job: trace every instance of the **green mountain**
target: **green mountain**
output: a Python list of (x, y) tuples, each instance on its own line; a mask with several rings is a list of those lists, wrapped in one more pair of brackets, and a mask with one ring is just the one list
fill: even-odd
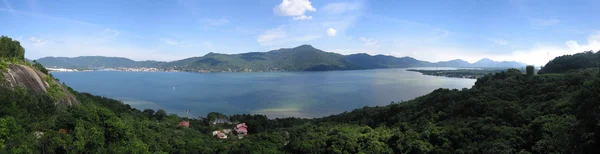
[[(393, 102), (385, 106), (366, 107), (322, 118), (308, 119), (289, 118), (270, 119), (262, 115), (236, 115), (226, 116), (212, 112), (208, 116), (189, 119), (168, 113), (163, 110), (140, 110), (112, 99), (78, 92), (64, 85), (80, 103), (56, 105), (53, 92), (39, 93), (27, 86), (16, 88), (0, 83), (0, 153), (215, 153), (596, 153), (600, 152), (600, 76), (597, 70), (573, 66), (566, 74), (536, 75), (525, 75), (516, 69), (509, 69), (505, 72), (490, 74), (478, 79), (471, 89), (438, 89), (426, 95), (404, 102)], [(41, 73), (44, 67), (38, 64), (28, 65), (20, 56), (1, 56), (2, 74), (11, 71), (6, 66), (21, 65)], [(219, 139), (213, 136), (213, 131), (234, 128), (236, 122), (244, 122), (248, 127), (248, 135), (241, 138), (230, 132), (228, 139)], [(215, 116), (235, 123), (211, 124)], [(179, 122), (189, 122), (189, 127), (178, 126)], [(1, 49), (0, 53), (13, 53)], [(1, 83), (7, 83), (6, 78), (2, 78)]]
[(445, 61), (441, 61), (436, 63), (435, 65), (438, 67), (470, 67), (471, 65), (472, 64), (468, 62), (460, 59), (454, 59), (456, 60)]
[(600, 66), (600, 51), (595, 53), (591, 51), (586, 51), (586, 52), (569, 55), (565, 55), (557, 57), (550, 61), (544, 66), (541, 69), (538, 73), (540, 74), (549, 73), (564, 73), (570, 70), (581, 68), (596, 68)]
[(89, 56), (71, 58), (59, 57), (47, 57), (36, 60), (47, 67), (72, 68), (85, 68), (90, 69), (124, 67), (130, 68), (137, 67), (146, 67), (159, 68), (167, 70), (176, 70), (192, 72), (244, 72), (251, 71), (258, 72), (281, 71), (314, 71), (347, 70), (387, 68), (426, 67), (502, 67), (506, 68), (513, 67), (519, 68), (525, 65), (517, 62), (498, 62), (487, 59), (472, 64), (461, 60), (434, 63), (418, 60), (411, 57), (392, 57), (394, 56), (360, 54), (344, 55), (320, 50), (308, 45), (303, 45), (293, 48), (285, 48), (264, 52), (254, 52), (238, 54), (229, 54), (209, 53), (200, 57), (193, 57), (170, 62), (148, 61), (135, 61), (125, 58), (111, 57)]
[(399, 58), (391, 56), (379, 55), (372, 56), (367, 54), (361, 53), (363, 54), (354, 54), (345, 56), (345, 59), (349, 62), (354, 64), (360, 68), (364, 69), (385, 68), (396, 68), (415, 67), (419, 67), (428, 66), (432, 65), (432, 63), (424, 61), (417, 60), (411, 57), (403, 57)]
[(238, 72), (245, 71), (310, 71), (335, 70), (352, 69), (358, 69), (343, 58), (344, 56), (339, 54), (327, 52), (317, 49), (309, 45), (304, 45), (293, 48), (287, 48), (265, 52), (254, 52), (238, 54), (226, 54), (210, 53), (201, 57), (194, 57), (166, 63), (161, 68), (189, 71), (214, 72), (223, 71), (234, 71)]
[(498, 62), (487, 58), (484, 58), (472, 64), (471, 63), (470, 67), (475, 67), (492, 68), (496, 68), (500, 67), (509, 68), (520, 68), (525, 66), (526, 64), (518, 62), (510, 61), (502, 61)]

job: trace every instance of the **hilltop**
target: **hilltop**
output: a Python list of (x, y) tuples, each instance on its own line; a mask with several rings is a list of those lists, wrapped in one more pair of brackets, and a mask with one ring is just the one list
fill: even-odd
[(50, 96), (53, 101), (57, 104), (63, 104), (68, 105), (77, 104), (78, 102), (70, 92), (61, 84), (49, 74), (47, 70), (41, 65), (34, 61), (32, 64), (24, 58), (24, 49), (21, 47), (19, 42), (3, 35), (0, 39), (0, 87), (16, 90), (22, 90), (31, 91), (33, 94), (40, 95), (46, 94)]
[(595, 53), (591, 51), (586, 51), (586, 52), (569, 55), (565, 55), (557, 57), (550, 61), (543, 67), (542, 67), (538, 73), (542, 74), (561, 73), (565, 73), (570, 70), (578, 69), (583, 68), (598, 68), (600, 65), (600, 51)]
[(209, 53), (203, 56), (197, 57), (192, 57), (169, 62), (153, 61), (134, 61), (130, 59), (117, 57), (86, 56), (70, 58), (64, 57), (46, 57), (36, 60), (47, 67), (86, 69), (117, 68), (121, 67), (126, 68), (158, 68), (164, 70), (175, 70), (193, 72), (259, 72), (282, 71), (319, 71), (342, 70), (352, 70), (386, 68), (429, 67), (484, 67), (507, 68), (519, 68), (526, 65), (520, 62), (504, 61), (494, 61), (486, 58), (474, 63), (469, 63), (463, 60), (444, 61), (435, 63), (420, 60), (410, 57), (398, 57), (382, 55), (357, 54), (343, 55), (336, 53), (323, 51), (310, 45), (303, 45), (293, 48), (285, 48), (263, 52), (253, 52), (237, 54), (231, 54)]

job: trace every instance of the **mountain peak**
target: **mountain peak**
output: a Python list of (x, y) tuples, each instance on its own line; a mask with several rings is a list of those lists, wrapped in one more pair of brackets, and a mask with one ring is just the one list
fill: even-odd
[(406, 59), (410, 59), (417, 60), (415, 58), (408, 56), (403, 56), (405, 57), (399, 57), (401, 58)]
[(483, 58), (479, 60), (477, 61), (479, 62), (481, 62), (494, 61), (488, 58)]
[(448, 61), (449, 62), (467, 62), (465, 60), (459, 59), (455, 59)]
[(307, 44), (306, 44), (302, 45), (301, 45), (294, 48), (295, 49), (317, 49), (312, 46)]

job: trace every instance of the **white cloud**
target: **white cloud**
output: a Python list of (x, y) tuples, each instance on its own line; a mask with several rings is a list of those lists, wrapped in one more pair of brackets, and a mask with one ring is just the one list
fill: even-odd
[(328, 36), (336, 36), (337, 31), (335, 29), (331, 28), (327, 29), (327, 32)]
[(513, 52), (509, 55), (503, 56), (498, 56), (498, 59), (507, 60), (514, 60), (523, 62), (529, 64), (533, 64), (537, 66), (543, 65), (556, 57), (569, 54), (573, 54), (582, 52), (587, 51), (596, 51), (600, 50), (600, 32), (589, 35), (586, 44), (581, 44), (573, 40), (569, 40), (564, 43), (564, 46), (548, 45), (537, 45), (529, 49), (521, 50), (517, 50)]
[(304, 14), (308, 11), (312, 11), (313, 12), (317, 10), (312, 6), (310, 1), (308, 0), (282, 0), (282, 2), (274, 8), (273, 7), (273, 12), (278, 15), (283, 16), (297, 16), (292, 19), (297, 20), (308, 20), (312, 19), (312, 16), (307, 16)]
[(364, 43), (364, 46), (369, 47), (376, 47), (378, 42), (377, 40), (373, 39), (366, 38), (364, 37), (360, 37), (360, 39), (358, 39)]
[[(531, 47), (521, 48), (503, 52), (491, 51), (485, 48), (472, 48), (451, 44), (442, 44), (435, 42), (414, 42), (381, 44), (376, 40), (363, 37), (358, 38), (364, 43), (364, 48), (356, 47), (352, 48), (351, 52), (343, 50), (331, 50), (342, 53), (359, 53), (380, 54), (391, 55), (399, 57), (406, 56), (410, 56), (420, 60), (425, 60), (434, 62), (439, 61), (445, 61), (455, 59), (462, 59), (470, 62), (474, 62), (482, 58), (489, 58), (498, 61), (516, 61), (539, 66), (544, 65), (549, 61), (559, 56), (578, 53), (586, 51), (600, 51), (600, 32), (590, 34), (585, 41), (566, 40), (563, 44), (538, 44)], [(506, 43), (506, 45), (511, 44), (507, 41), (505, 42), (498, 40), (489, 39), (483, 41), (496, 41), (500, 44)], [(367, 44), (373, 44), (380, 47), (375, 50), (373, 48), (368, 48)]]
[(339, 3), (329, 3), (324, 6), (320, 8), (319, 19), (324, 19), (318, 24), (320, 24), (318, 28), (326, 28), (335, 27), (336, 33), (345, 33), (347, 30), (349, 28), (356, 24), (362, 18), (363, 18), (365, 14), (365, 10), (363, 10), (364, 3), (367, 1), (357, 0), (352, 1), (346, 1)]
[(293, 20), (311, 20), (312, 18), (312, 16), (300, 15), (302, 16), (293, 17)]
[(600, 32), (596, 32), (596, 33), (589, 36), (587, 40), (588, 41), (587, 44), (581, 45), (576, 41), (572, 40), (565, 42), (565, 44), (569, 50), (569, 54), (571, 54), (579, 52), (592, 50), (595, 51), (600, 50)]
[(48, 42), (45, 39), (41, 38), (37, 38), (32, 36), (31, 38), (30, 36), (28, 40), (32, 42), (34, 46), (42, 46), (46, 44)]

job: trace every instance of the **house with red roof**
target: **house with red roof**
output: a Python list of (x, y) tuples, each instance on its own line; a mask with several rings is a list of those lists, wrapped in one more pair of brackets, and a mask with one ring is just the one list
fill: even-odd
[(245, 123), (242, 123), (235, 126), (237, 127), (235, 129), (238, 135), (239, 137), (240, 135), (240, 137), (248, 134), (248, 132), (247, 127)]
[(186, 127), (186, 128), (190, 126), (190, 123), (188, 121), (182, 120), (183, 121), (179, 122), (178, 126), (182, 127)]
[(212, 134), (218, 138), (223, 139), (227, 139), (227, 135), (226, 134), (222, 132), (217, 130), (218, 131), (213, 131), (213, 133)]

